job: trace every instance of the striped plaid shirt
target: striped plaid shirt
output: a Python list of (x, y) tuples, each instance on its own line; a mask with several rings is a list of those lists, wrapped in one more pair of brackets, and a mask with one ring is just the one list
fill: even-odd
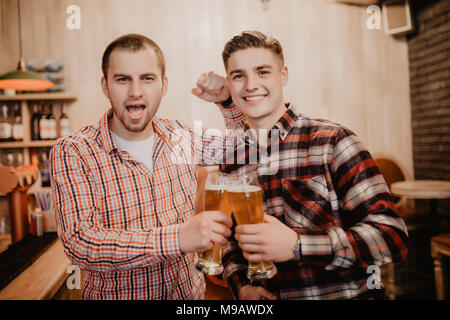
[[(84, 127), (72, 135), (60, 139), (51, 149), (51, 182), (56, 214), (58, 234), (63, 243), (65, 252), (71, 261), (85, 271), (82, 294), (84, 299), (200, 299), (204, 297), (205, 284), (203, 275), (194, 268), (194, 254), (180, 253), (179, 240), (179, 224), (193, 215), (197, 183), (197, 175), (193, 158), (199, 154), (214, 154), (214, 150), (223, 148), (223, 141), (220, 137), (208, 136), (201, 132), (199, 137), (191, 130), (174, 121), (154, 118), (152, 123), (155, 136), (153, 151), (153, 172), (149, 172), (143, 164), (135, 160), (126, 152), (118, 149), (107, 125), (113, 113), (110, 109), (97, 124)], [(242, 127), (242, 116), (231, 109), (221, 108), (228, 129)]]
[[(406, 258), (408, 237), (405, 223), (399, 216), (386, 184), (369, 153), (360, 142), (355, 134), (345, 127), (329, 121), (313, 119), (297, 114), (289, 107), (273, 128), (279, 131), (279, 136), (268, 149), (266, 165), (272, 172), (266, 175), (260, 166), (260, 177), (265, 199), (265, 212), (276, 217), (299, 234), (301, 258), (299, 262), (293, 260), (276, 264), (279, 274), (265, 282), (266, 287), (283, 299), (341, 299), (364, 298), (371, 295), (368, 267), (372, 265), (381, 265), (400, 261)], [(250, 284), (246, 277), (247, 264), (233, 236), (224, 251), (224, 261), (225, 269), (223, 275), (236, 297), (242, 285)], [(244, 153), (235, 152), (233, 161), (221, 167), (224, 172), (236, 172), (245, 166), (236, 163), (246, 163), (255, 149), (247, 148)], [(245, 139), (250, 146), (251, 139)]]

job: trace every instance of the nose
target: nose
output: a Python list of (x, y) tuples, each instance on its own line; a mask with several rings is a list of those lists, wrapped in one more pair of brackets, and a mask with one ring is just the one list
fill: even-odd
[(136, 98), (137, 97), (141, 97), (143, 93), (142, 87), (140, 81), (131, 81), (131, 83), (129, 89), (129, 96), (132, 97)]
[(249, 91), (254, 91), (256, 90), (258, 85), (257, 81), (257, 77), (252, 74), (248, 74), (246, 80), (246, 90)]

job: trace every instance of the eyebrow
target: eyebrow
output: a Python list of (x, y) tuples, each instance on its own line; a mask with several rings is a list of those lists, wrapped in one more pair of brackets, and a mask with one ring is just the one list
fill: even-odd
[(245, 73), (244, 70), (240, 69), (235, 69), (237, 70), (233, 70), (230, 72), (230, 76), (231, 75), (238, 73)]
[[(255, 69), (258, 71), (264, 69), (270, 69), (274, 68), (270, 65), (260, 65), (262, 66), (257, 66)], [(232, 70), (230, 73), (230, 75), (232, 75), (236, 73), (245, 73), (245, 70), (241, 69), (235, 69), (237, 70)]]
[[(130, 75), (118, 73), (119, 74), (115, 74), (114, 73), (113, 78), (122, 77), (130, 78), (131, 77)], [(149, 76), (157, 77), (158, 76), (154, 73), (150, 72), (149, 73), (145, 73), (140, 75), (140, 77)]]
[(257, 67), (256, 66), (256, 70), (266, 69), (270, 69), (274, 68), (270, 65), (262, 65)]

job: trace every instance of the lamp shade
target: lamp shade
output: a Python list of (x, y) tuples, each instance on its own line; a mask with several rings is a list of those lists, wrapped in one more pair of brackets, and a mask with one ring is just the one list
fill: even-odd
[(54, 83), (48, 80), (42, 75), (36, 72), (27, 70), (21, 71), (22, 70), (17, 70), (0, 76), (0, 89), (13, 89), (17, 91), (44, 91), (49, 89), (53, 87)]

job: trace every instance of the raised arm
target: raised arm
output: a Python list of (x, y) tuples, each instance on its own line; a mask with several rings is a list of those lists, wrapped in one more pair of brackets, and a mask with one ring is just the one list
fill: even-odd
[(196, 84), (198, 86), (190, 91), (199, 98), (205, 101), (214, 103), (217, 105), (223, 116), (225, 121), (225, 125), (227, 129), (241, 129), (244, 127), (245, 119), (243, 115), (234, 104), (231, 98), (231, 94), (225, 78), (211, 71), (208, 73), (203, 73), (199, 78)]

